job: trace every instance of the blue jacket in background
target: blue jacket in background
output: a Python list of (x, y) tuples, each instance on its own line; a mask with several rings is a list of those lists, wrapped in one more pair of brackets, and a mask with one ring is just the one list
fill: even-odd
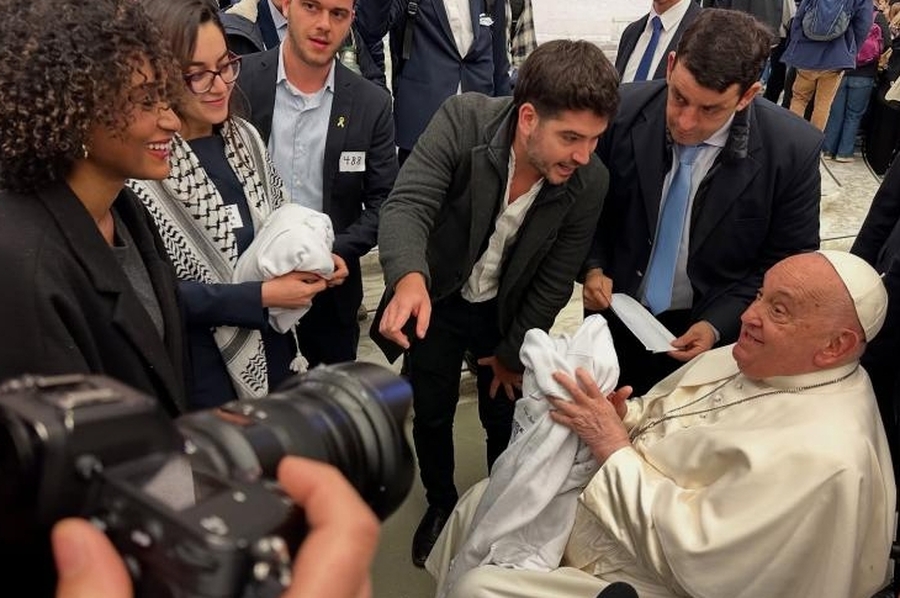
[(788, 45), (782, 57), (782, 62), (799, 69), (814, 70), (834, 70), (851, 69), (856, 67), (856, 56), (872, 25), (874, 8), (872, 0), (848, 0), (852, 5), (852, 15), (850, 23), (843, 35), (829, 41), (817, 41), (808, 39), (803, 33), (801, 23), (813, 0), (802, 0), (792, 21)]

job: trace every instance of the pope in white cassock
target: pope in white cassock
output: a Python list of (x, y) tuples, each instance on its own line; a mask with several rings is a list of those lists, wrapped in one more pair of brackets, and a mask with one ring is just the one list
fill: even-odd
[[(632, 584), (641, 598), (686, 596), (710, 598), (867, 598), (886, 583), (894, 520), (896, 490), (887, 444), (869, 379), (857, 360), (883, 323), (887, 296), (878, 274), (862, 260), (844, 252), (822, 251), (789, 257), (769, 269), (757, 297), (743, 315), (738, 343), (701, 354), (639, 398), (628, 402), (628, 386), (605, 398), (585, 371), (577, 371), (577, 381), (557, 373), (557, 381), (569, 391), (571, 401), (548, 397), (554, 406), (553, 419), (575, 431), (588, 446), (601, 467), (580, 496), (573, 529), (560, 567), (548, 572), (483, 565), (466, 572), (448, 591), (453, 598), (519, 598), (523, 597), (590, 598), (615, 580)], [(483, 481), (462, 498), (426, 563), (442, 592), (445, 576), (485, 486)]]

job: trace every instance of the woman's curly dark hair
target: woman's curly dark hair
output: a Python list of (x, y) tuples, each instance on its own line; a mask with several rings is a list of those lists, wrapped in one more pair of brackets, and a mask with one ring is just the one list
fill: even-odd
[[(98, 125), (122, 132), (127, 126), (136, 102), (152, 100), (170, 101), (182, 89), (180, 70), (153, 24), (135, 0), (0, 0), (0, 107), (0, 188), (24, 191), (41, 188), (66, 177), (74, 161), (84, 157), (90, 131)], [(151, 72), (154, 82), (143, 88), (140, 99), (131, 92), (138, 72)]]

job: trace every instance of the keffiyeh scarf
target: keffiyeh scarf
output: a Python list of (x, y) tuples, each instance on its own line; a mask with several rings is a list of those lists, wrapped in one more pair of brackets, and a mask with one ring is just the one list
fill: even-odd
[[(173, 141), (169, 176), (161, 181), (129, 181), (129, 185), (142, 201), (155, 221), (179, 280), (197, 281), (208, 284), (231, 283), (238, 256), (237, 244), (228, 212), (216, 187), (185, 140), (177, 135)], [(224, 140), (226, 159), (242, 185), (255, 231), (269, 214), (284, 202), (283, 183), (277, 174), (258, 133), (250, 124), (240, 118), (231, 118), (223, 124), (220, 134)], [(214, 329), (214, 338), (221, 352), (238, 398), (253, 398), (265, 396), (268, 391), (267, 366), (262, 336), (259, 330), (220, 325)]]

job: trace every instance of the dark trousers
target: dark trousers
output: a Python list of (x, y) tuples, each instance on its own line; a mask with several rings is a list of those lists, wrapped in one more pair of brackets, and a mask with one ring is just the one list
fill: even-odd
[[(632, 397), (639, 397), (646, 393), (651, 387), (684, 364), (663, 353), (650, 353), (634, 335), (614, 314), (610, 309), (600, 312), (607, 320), (619, 363), (620, 375), (617, 387), (628, 385), (634, 387)], [(660, 314), (656, 317), (677, 337), (683, 334), (691, 325), (690, 310), (672, 310)], [(586, 316), (598, 312), (585, 312)]]
[[(501, 335), (497, 327), (496, 300), (475, 304), (465, 301), (458, 293), (434, 304), (428, 331), (424, 339), (413, 342), (408, 354), (409, 376), (414, 395), (413, 435), (422, 480), (429, 505), (449, 509), (455, 505), (458, 495), (454, 480), (453, 422), (458, 401), (463, 356), (467, 348), (478, 358), (492, 355)], [(490, 367), (478, 366), (476, 374), (480, 420), (486, 433), (488, 471), (508, 444), (511, 433), (514, 402), (507, 398), (501, 387), (493, 400), (488, 393), (493, 374)]]
[(356, 360), (360, 331), (357, 315), (362, 299), (362, 281), (358, 262), (347, 261), (350, 274), (342, 285), (327, 289), (314, 297), (312, 307), (299, 321), (297, 331), (301, 352), (308, 362), (310, 368), (320, 364), (332, 364)]
[(787, 38), (780, 38), (780, 42), (772, 49), (769, 60), (770, 67), (769, 76), (767, 80), (764, 94), (764, 98), (776, 104), (781, 94), (785, 89), (785, 83), (787, 67), (781, 60), (781, 56), (786, 48), (787, 42)]

